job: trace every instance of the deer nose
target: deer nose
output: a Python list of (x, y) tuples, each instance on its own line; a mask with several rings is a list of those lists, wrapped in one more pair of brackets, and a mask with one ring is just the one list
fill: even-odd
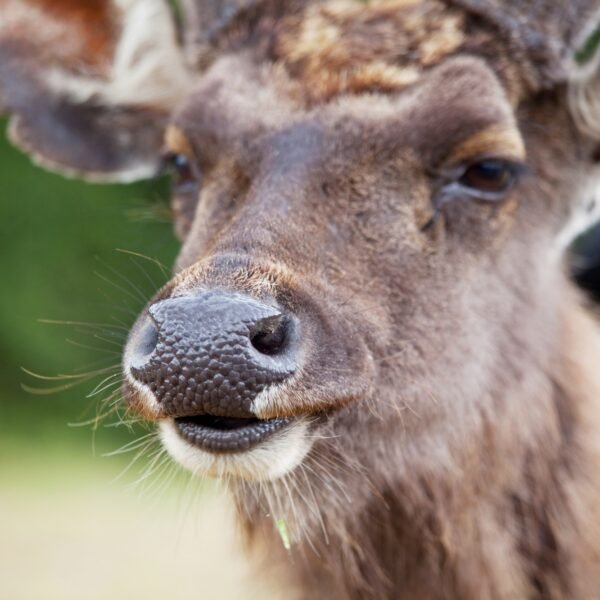
[(176, 417), (203, 414), (224, 417), (253, 417), (251, 404), (261, 391), (282, 382), (295, 371), (295, 350), (298, 326), (294, 317), (285, 314), (278, 308), (238, 293), (219, 290), (212, 290), (196, 296), (183, 296), (160, 301), (150, 306), (142, 324), (129, 342), (128, 358), (130, 373), (135, 379), (149, 388), (166, 414)]

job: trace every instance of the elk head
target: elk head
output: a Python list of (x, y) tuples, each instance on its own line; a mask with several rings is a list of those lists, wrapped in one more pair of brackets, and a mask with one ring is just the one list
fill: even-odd
[(483, 436), (492, 417), (510, 435), (531, 435), (512, 402), (493, 396), (492, 391), (529, 385), (557, 333), (559, 305), (567, 287), (561, 264), (566, 227), (578, 214), (594, 217), (599, 203), (589, 191), (597, 170), (600, 123), (598, 61), (577, 65), (573, 57), (597, 15), (597, 1), (523, 3), (468, 0), (185, 2), (179, 30), (161, 0), (69, 1), (3, 0), (0, 9), (0, 80), (3, 106), (13, 114), (11, 138), (43, 165), (94, 180), (128, 180), (152, 175), (162, 162), (174, 171), (173, 212), (182, 247), (172, 280), (152, 299), (132, 330), (124, 356), (125, 394), (132, 408), (159, 422), (164, 442), (176, 460), (195, 471), (209, 475), (273, 481), (304, 465), (315, 470), (319, 460), (350, 464), (372, 474), (394, 465), (393, 478), (420, 465), (442, 470), (467, 437)]

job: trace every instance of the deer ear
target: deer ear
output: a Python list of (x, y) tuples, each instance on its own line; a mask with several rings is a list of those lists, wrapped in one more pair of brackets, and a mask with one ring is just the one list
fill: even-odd
[(577, 66), (573, 70), (569, 86), (569, 104), (575, 122), (581, 132), (588, 137), (600, 143), (600, 22), (597, 27), (585, 38), (576, 55)]
[(566, 247), (581, 234), (600, 221), (600, 170), (597, 166), (600, 162), (600, 24), (585, 36), (575, 55), (567, 88), (570, 113), (577, 128), (582, 135), (589, 140), (590, 156), (592, 167), (589, 171), (589, 178), (580, 177), (581, 193), (573, 195), (574, 210), (559, 238), (559, 247)]
[(495, 27), (510, 44), (512, 55), (522, 63), (524, 75), (528, 76), (534, 88), (549, 88), (567, 81), (572, 67), (572, 60), (585, 34), (600, 22), (600, 8), (597, 0), (453, 0), (465, 9)]
[(271, 4), (271, 8), (266, 8), (264, 0), (179, 0), (183, 16), (183, 34), (187, 62), (199, 69), (205, 68), (219, 52), (223, 40), (229, 32), (235, 37), (236, 29), (238, 34), (263, 11), (276, 10), (284, 12), (289, 0), (279, 0)]
[(168, 5), (161, 0), (5, 0), (0, 0), (0, 111), (10, 113), (9, 137), (41, 166), (94, 181), (129, 181), (154, 175), (157, 167), (163, 132), (168, 116), (186, 94), (190, 80), (177, 39), (177, 34)]

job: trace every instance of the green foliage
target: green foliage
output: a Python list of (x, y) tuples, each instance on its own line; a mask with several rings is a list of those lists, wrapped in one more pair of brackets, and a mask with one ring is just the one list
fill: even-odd
[[(167, 219), (166, 181), (123, 186), (111, 185), (88, 185), (42, 171), (5, 141), (5, 123), (0, 121), (0, 255), (3, 292), (0, 296), (0, 374), (0, 440), (6, 443), (25, 437), (31, 441), (71, 443), (80, 440), (90, 441), (92, 434), (89, 428), (75, 429), (67, 427), (67, 423), (94, 416), (99, 396), (91, 399), (86, 397), (98, 382), (99, 377), (67, 391), (46, 395), (33, 395), (23, 390), (22, 385), (47, 388), (69, 382), (38, 380), (22, 371), (20, 367), (47, 376), (74, 372), (119, 363), (119, 349), (127, 327), (152, 293), (166, 280), (167, 274), (153, 262), (117, 251), (123, 249), (156, 258), (169, 269), (178, 247)], [(40, 323), (40, 319), (109, 323), (108, 329)], [(103, 434), (114, 444), (119, 429), (108, 429)]]

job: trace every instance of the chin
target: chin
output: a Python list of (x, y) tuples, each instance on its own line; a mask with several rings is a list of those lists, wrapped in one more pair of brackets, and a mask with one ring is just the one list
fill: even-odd
[[(196, 475), (215, 478), (227, 479), (231, 477), (257, 481), (270, 481), (280, 478), (295, 469), (307, 455), (312, 445), (308, 420), (301, 418), (287, 422), (282, 426), (278, 423), (275, 431), (257, 443), (245, 445), (239, 443), (241, 428), (233, 428), (225, 431), (220, 430), (218, 437), (222, 439), (225, 450), (206, 444), (204, 435), (207, 428), (206, 424), (194, 424), (191, 420), (184, 424), (178, 419), (169, 418), (161, 421), (159, 425), (162, 443), (175, 461)], [(199, 430), (200, 437), (191, 434), (192, 427)]]

